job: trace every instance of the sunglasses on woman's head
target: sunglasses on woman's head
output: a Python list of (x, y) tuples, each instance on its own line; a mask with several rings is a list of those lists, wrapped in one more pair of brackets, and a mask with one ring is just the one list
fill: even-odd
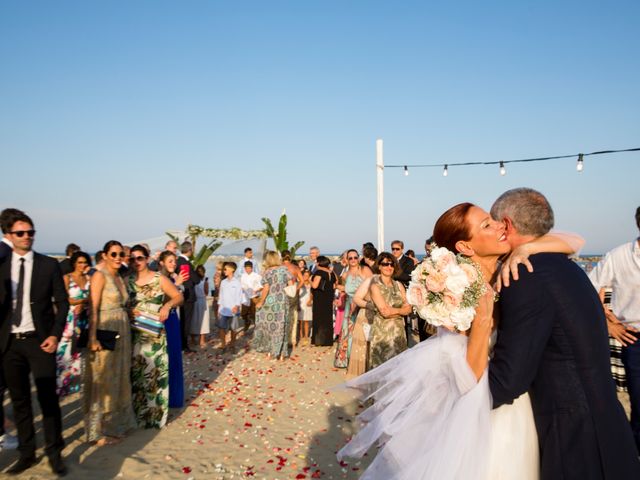
[(110, 252), (109, 255), (110, 257), (115, 258), (119, 256), (120, 258), (124, 258), (125, 257), (125, 253), (122, 251), (120, 252)]
[(18, 238), (22, 238), (25, 234), (30, 237), (34, 237), (36, 232), (36, 230), (31, 229), (33, 230), (27, 230), (15, 231), (9, 232), (9, 233), (18, 237)]
[(378, 265), (381, 267), (388, 267), (393, 266), (395, 265), (391, 262), (382, 262)]

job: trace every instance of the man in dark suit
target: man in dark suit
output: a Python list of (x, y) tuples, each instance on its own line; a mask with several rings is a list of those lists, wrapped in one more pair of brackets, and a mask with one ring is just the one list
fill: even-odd
[(79, 246), (73, 243), (71, 243), (66, 246), (65, 252), (66, 258), (60, 262), (61, 270), (64, 275), (71, 273), (73, 269), (71, 265), (70, 259), (73, 254), (81, 250)]
[(191, 264), (190, 259), (193, 253), (193, 247), (191, 242), (185, 241), (180, 246), (181, 253), (177, 258), (177, 268), (176, 273), (180, 274), (181, 272), (186, 271), (188, 275), (187, 280), (183, 283), (184, 291), (184, 302), (180, 309), (181, 330), (182, 338), (182, 350), (190, 352), (194, 351), (189, 347), (188, 340), (190, 333), (190, 325), (195, 306), (196, 298), (195, 286), (202, 280)]
[(55, 259), (36, 253), (32, 250), (35, 233), (32, 220), (23, 212), (17, 211), (4, 217), (2, 226), (13, 245), (11, 257), (0, 266), (0, 350), (3, 356), (3, 366), (6, 382), (13, 405), (16, 424), (18, 432), (20, 459), (6, 472), (10, 474), (21, 473), (36, 463), (36, 448), (31, 399), (30, 373), (33, 376), (42, 413), (45, 438), (45, 451), (53, 472), (59, 475), (65, 475), (67, 471), (61, 457), (63, 446), (61, 414), (56, 389), (56, 368), (55, 355), (57, 346), (63, 331), (69, 307), (68, 298), (59, 264)]
[[(587, 276), (577, 264), (562, 254), (546, 253), (530, 256), (533, 274), (520, 264), (519, 278), (500, 293), (500, 321), (494, 355), (489, 367), (489, 381), (494, 407), (509, 403), (529, 390), (539, 440), (542, 480), (558, 479), (640, 479), (640, 466), (631, 431), (624, 411), (618, 400), (610, 370), (608, 340), (606, 322), (598, 296)], [(521, 188), (508, 191), (497, 200), (491, 210), (492, 218), (505, 222), (507, 240), (513, 248), (547, 233), (553, 225), (553, 212), (545, 197), (534, 190)]]
[[(2, 356), (0, 351), (0, 450), (17, 449), (17, 439), (9, 434), (5, 430), (5, 420), (3, 404), (6, 388), (6, 384), (2, 367)], [(3, 236), (0, 242), (0, 265), (5, 261), (10, 258), (14, 247), (8, 238), (8, 232), (2, 231)], [(0, 226), (3, 225), (3, 219), (8, 215), (18, 210), (9, 208), (3, 210), (0, 214)]]
[[(399, 240), (394, 240), (391, 244), (391, 252), (398, 262), (401, 271), (393, 277), (400, 282), (407, 288), (411, 279), (411, 274), (415, 267), (415, 262), (404, 254), (404, 243)], [(409, 342), (411, 337), (411, 316), (404, 317), (405, 323), (405, 331), (407, 342), (411, 345)]]

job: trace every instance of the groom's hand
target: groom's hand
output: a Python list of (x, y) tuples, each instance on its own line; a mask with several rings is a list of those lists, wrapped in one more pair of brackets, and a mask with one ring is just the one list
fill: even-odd
[(519, 279), (518, 270), (518, 265), (523, 264), (531, 274), (533, 271), (533, 267), (528, 259), (531, 253), (528, 249), (528, 244), (524, 244), (513, 250), (504, 260), (502, 264), (500, 273), (498, 276), (496, 284), (496, 290), (500, 293), (502, 286), (508, 287), (510, 283), (510, 276), (516, 281)]
[(633, 344), (637, 341), (637, 337), (631, 332), (638, 332), (635, 328), (626, 325), (620, 322), (613, 312), (607, 310), (605, 313), (607, 320), (607, 326), (609, 335), (619, 341), (624, 347)]

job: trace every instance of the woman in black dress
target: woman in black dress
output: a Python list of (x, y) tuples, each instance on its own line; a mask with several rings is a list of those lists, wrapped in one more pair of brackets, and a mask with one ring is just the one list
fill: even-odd
[(335, 286), (337, 282), (337, 277), (330, 269), (330, 260), (325, 256), (319, 256), (317, 259), (317, 267), (311, 279), (312, 302), (313, 315), (312, 326), (313, 330), (311, 343), (316, 346), (331, 346), (333, 343), (333, 306)]

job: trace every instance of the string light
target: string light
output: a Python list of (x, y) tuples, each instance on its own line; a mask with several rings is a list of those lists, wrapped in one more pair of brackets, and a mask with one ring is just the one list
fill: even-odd
[(405, 176), (409, 175), (408, 168), (410, 167), (414, 168), (435, 167), (444, 167), (443, 172), (443, 176), (448, 176), (448, 165), (462, 166), (483, 165), (499, 165), (499, 171), (501, 175), (506, 175), (506, 169), (505, 165), (511, 163), (536, 162), (562, 159), (573, 158), (577, 158), (576, 170), (581, 173), (584, 168), (584, 157), (588, 156), (610, 154), (628, 152), (640, 152), (640, 147), (636, 148), (615, 150), (608, 150), (596, 151), (588, 153), (580, 153), (568, 155), (519, 159), (499, 161), (482, 161), (462, 162), (450, 164), (424, 164), (402, 165), (387, 165), (383, 168), (403, 168)]

